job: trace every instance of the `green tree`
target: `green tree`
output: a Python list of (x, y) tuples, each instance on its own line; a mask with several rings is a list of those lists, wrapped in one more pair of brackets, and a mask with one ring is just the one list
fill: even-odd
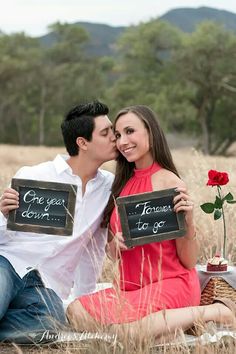
[(32, 127), (34, 124), (34, 120), (36, 112), (34, 106), (33, 93), (36, 85), (35, 66), (37, 66), (40, 60), (40, 46), (38, 40), (29, 37), (22, 33), (9, 35), (2, 34), (0, 37), (0, 108), (1, 130), (1, 135), (2, 141), (15, 142), (23, 144), (30, 139), (32, 133), (29, 124), (29, 120), (32, 121)]
[(198, 124), (202, 139), (201, 145), (204, 153), (208, 154), (225, 153), (227, 148), (236, 140), (236, 125), (234, 118), (235, 114), (232, 108), (235, 105), (236, 91), (233, 85), (236, 77), (236, 35), (232, 32), (225, 30), (221, 25), (210, 22), (206, 22), (199, 25), (194, 33), (185, 36), (185, 40), (175, 59), (178, 64), (178, 76), (184, 87), (186, 84), (189, 88), (188, 101), (195, 110), (195, 119)]
[(56, 41), (54, 45), (45, 51), (41, 77), (43, 98), (45, 96), (44, 103), (45, 109), (43, 110), (44, 114), (45, 127), (47, 134), (45, 141), (46, 144), (61, 143), (61, 138), (58, 132), (58, 127), (62, 118), (62, 114), (79, 102), (87, 101), (103, 95), (105, 84), (105, 78), (107, 73), (111, 68), (106, 62), (99, 58), (87, 57), (84, 50), (84, 45), (89, 39), (87, 32), (81, 26), (57, 23), (50, 26), (56, 37)]
[(109, 91), (108, 94), (113, 110), (116, 110), (123, 106), (136, 103), (150, 105), (154, 110), (158, 107), (157, 111), (162, 115), (160, 108), (160, 102), (162, 102), (163, 113), (168, 103), (163, 98), (163, 88), (166, 83), (167, 77), (173, 70), (172, 54), (181, 44), (181, 31), (167, 23), (157, 20), (154, 20), (129, 28), (122, 36), (117, 46), (118, 55), (118, 62), (116, 66), (116, 70), (121, 76)]
[(108, 75), (112, 70), (113, 65), (112, 61), (105, 58), (88, 58), (85, 54), (84, 45), (88, 39), (87, 33), (80, 26), (57, 23), (51, 26), (57, 39), (50, 48), (42, 47), (38, 40), (29, 37), (22, 33), (11, 35), (0, 34), (0, 118), (1, 122), (0, 129), (1, 142), (20, 144), (45, 144), (52, 145), (62, 143), (59, 127), (64, 113), (75, 104), (98, 97), (103, 97)]

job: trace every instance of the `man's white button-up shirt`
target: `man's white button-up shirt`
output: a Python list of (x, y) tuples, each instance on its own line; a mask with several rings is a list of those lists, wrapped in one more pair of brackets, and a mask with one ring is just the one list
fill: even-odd
[(74, 287), (74, 294), (78, 296), (94, 291), (97, 278), (101, 270), (105, 252), (105, 246), (107, 238), (107, 230), (100, 228), (100, 224), (103, 212), (109, 198), (110, 194), (111, 185), (113, 181), (113, 174), (107, 171), (99, 169), (95, 178), (88, 181), (84, 195), (82, 197), (82, 183), (80, 177), (74, 174), (66, 161), (66, 156), (58, 155), (53, 161), (49, 161), (32, 167), (23, 167), (16, 173), (15, 178), (29, 179), (53, 182), (59, 182), (77, 185), (77, 193), (74, 219), (73, 232), (72, 236), (62, 236), (12, 231), (6, 229), (6, 218), (0, 212), (0, 254), (9, 260), (18, 274), (22, 277), (32, 268), (38, 269), (46, 286), (54, 290), (63, 299), (67, 298), (70, 292), (72, 287)]

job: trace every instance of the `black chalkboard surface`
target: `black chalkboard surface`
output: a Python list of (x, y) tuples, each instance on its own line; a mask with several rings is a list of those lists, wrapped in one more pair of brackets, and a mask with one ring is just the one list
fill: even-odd
[(73, 234), (73, 222), (76, 198), (77, 186), (75, 185), (53, 182), (40, 181), (14, 178), (12, 180), (11, 187), (19, 192), (19, 208), (16, 209), (10, 212), (7, 225), (7, 229), (17, 231), (32, 232), (46, 234), (51, 234), (68, 236)]
[(118, 197), (116, 200), (120, 217), (121, 224), (124, 241), (127, 247), (131, 247), (148, 243), (155, 242), (182, 237), (186, 233), (185, 226), (184, 216), (183, 212), (176, 213), (173, 209), (173, 197), (178, 194), (174, 188), (164, 190), (132, 195), (125, 197)]

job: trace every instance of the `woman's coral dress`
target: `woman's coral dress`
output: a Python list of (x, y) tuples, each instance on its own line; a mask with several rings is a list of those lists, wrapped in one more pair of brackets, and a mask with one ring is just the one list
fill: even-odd
[[(200, 301), (200, 288), (198, 276), (195, 269), (189, 270), (182, 265), (177, 255), (175, 240), (165, 240), (167, 241), (153, 243), (140, 246), (122, 252), (120, 263), (120, 282), (119, 286), (115, 286), (92, 294), (80, 297), (79, 300), (87, 312), (100, 323), (105, 324), (133, 322), (140, 319), (151, 313), (164, 309), (170, 309), (190, 306), (199, 305)], [(155, 163), (146, 169), (134, 170), (134, 174), (122, 190), (120, 196), (125, 196), (152, 191), (151, 176), (159, 170), (160, 166)], [(120, 222), (115, 208), (111, 216), (110, 225), (114, 234), (121, 229)]]

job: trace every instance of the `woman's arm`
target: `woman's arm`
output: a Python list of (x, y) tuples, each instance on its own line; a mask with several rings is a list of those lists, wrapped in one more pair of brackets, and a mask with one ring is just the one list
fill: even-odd
[(175, 205), (173, 209), (177, 212), (183, 211), (185, 215), (186, 227), (186, 233), (184, 237), (180, 237), (176, 239), (176, 243), (177, 253), (180, 260), (184, 267), (188, 269), (195, 267), (198, 258), (199, 248), (199, 244), (196, 235), (196, 230), (193, 219), (193, 203), (190, 198), (187, 192), (186, 188), (178, 187), (177, 191), (181, 193), (175, 197), (174, 200)]
[(159, 190), (171, 188), (176, 188), (179, 193), (174, 199), (175, 204), (174, 209), (176, 212), (183, 211), (185, 216), (186, 226), (186, 233), (184, 237), (180, 237), (176, 239), (176, 244), (177, 254), (183, 266), (189, 269), (193, 268), (196, 265), (198, 257), (199, 247), (198, 241), (196, 235), (196, 231), (193, 218), (193, 203), (188, 193), (185, 185), (183, 181), (177, 176), (173, 173), (164, 169), (163, 169), (155, 173), (152, 177), (152, 182), (153, 190)]
[(127, 248), (125, 244), (124, 245), (124, 240), (121, 232), (118, 232), (114, 235), (111, 230), (112, 229), (108, 229), (108, 242), (106, 246), (106, 251), (109, 258), (113, 260), (116, 260), (120, 258), (121, 251), (127, 250)]

